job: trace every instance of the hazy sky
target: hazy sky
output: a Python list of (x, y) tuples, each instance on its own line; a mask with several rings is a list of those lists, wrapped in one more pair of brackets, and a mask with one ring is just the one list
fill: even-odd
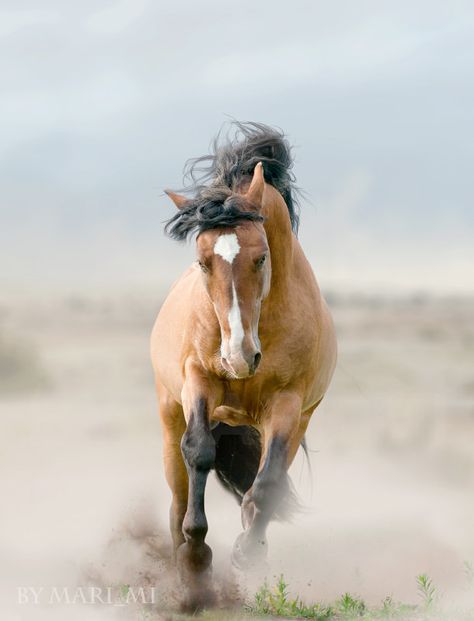
[(117, 0), (76, 2), (60, 0), (0, 2), (0, 173), (2, 286), (9, 289), (62, 288), (75, 291), (120, 286), (160, 286), (171, 281), (193, 255), (193, 247), (182, 247), (164, 238), (161, 222), (174, 211), (162, 189), (180, 186), (182, 166), (187, 158), (205, 153), (210, 141), (228, 115), (243, 120), (255, 120), (282, 127), (295, 146), (296, 174), (310, 201), (302, 206), (301, 239), (324, 288), (367, 290), (426, 289), (472, 292), (474, 279), (474, 4), (470, 1), (327, 1), (259, 2)]

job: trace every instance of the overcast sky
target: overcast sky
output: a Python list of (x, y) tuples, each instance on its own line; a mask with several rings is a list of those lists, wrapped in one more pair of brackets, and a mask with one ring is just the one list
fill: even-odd
[(99, 287), (159, 287), (171, 281), (193, 256), (193, 249), (167, 240), (162, 233), (162, 221), (174, 211), (162, 189), (180, 186), (182, 168), (186, 158), (206, 153), (210, 141), (228, 115), (241, 120), (255, 120), (282, 127), (295, 147), (295, 173), (309, 200), (302, 205), (301, 239), (324, 289), (370, 290), (424, 290), (473, 292), (474, 275), (474, 3), (429, 1), (261, 1), (173, 0), (45, 1), (0, 1), (0, 181), (2, 286), (11, 289), (63, 287), (77, 292)]

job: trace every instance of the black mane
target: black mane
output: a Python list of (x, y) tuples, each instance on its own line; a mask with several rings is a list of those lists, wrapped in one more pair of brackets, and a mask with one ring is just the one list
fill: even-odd
[(171, 238), (181, 241), (196, 233), (222, 226), (235, 226), (242, 220), (262, 221), (264, 217), (254, 212), (246, 211), (241, 208), (242, 198), (234, 193), (237, 187), (244, 179), (251, 177), (257, 163), (262, 162), (266, 182), (274, 186), (282, 195), (287, 205), (293, 231), (297, 233), (299, 221), (297, 205), (295, 179), (291, 171), (293, 164), (290, 145), (281, 131), (262, 124), (253, 122), (243, 123), (234, 121), (223, 141), (221, 131), (214, 141), (211, 154), (190, 160), (185, 164), (184, 175), (191, 183), (180, 191), (191, 195), (189, 203), (175, 214), (166, 224), (165, 231)]

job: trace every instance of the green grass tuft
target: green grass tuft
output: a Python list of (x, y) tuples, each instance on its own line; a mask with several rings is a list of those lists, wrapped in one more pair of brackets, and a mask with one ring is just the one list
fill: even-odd
[(248, 611), (254, 614), (263, 615), (268, 615), (284, 617), (313, 619), (324, 621), (334, 618), (334, 612), (332, 608), (318, 603), (310, 605), (307, 605), (299, 598), (294, 599), (289, 596), (288, 586), (281, 574), (276, 584), (271, 588), (266, 581), (255, 595), (253, 604), (247, 607)]
[(324, 621), (358, 621), (362, 620), (373, 621), (387, 619), (396, 619), (400, 621), (419, 620), (422, 613), (424, 619), (428, 619), (429, 611), (433, 609), (438, 599), (437, 590), (428, 574), (420, 574), (416, 579), (419, 593), (422, 599), (422, 605), (413, 605), (405, 604), (395, 601), (390, 595), (383, 599), (379, 607), (369, 607), (359, 596), (346, 592), (333, 604), (329, 605), (321, 603), (305, 604), (300, 597), (290, 598), (288, 585), (282, 575), (272, 587), (266, 581), (255, 595), (253, 603), (246, 607), (247, 613), (260, 616), (279, 617), (286, 619), (300, 618)]
[(367, 607), (364, 601), (358, 597), (354, 596), (349, 593), (345, 593), (338, 601), (338, 607), (341, 612), (346, 616), (351, 616), (351, 617), (364, 615)]
[(437, 598), (437, 594), (436, 589), (431, 578), (426, 574), (421, 574), (416, 577), (418, 588), (418, 592), (423, 601), (425, 608), (432, 608)]

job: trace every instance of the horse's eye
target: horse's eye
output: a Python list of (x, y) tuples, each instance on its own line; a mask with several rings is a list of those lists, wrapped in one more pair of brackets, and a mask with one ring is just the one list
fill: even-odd
[(261, 269), (262, 268), (266, 261), (266, 255), (262, 255), (256, 262), (256, 267), (257, 269)]
[(200, 261), (198, 261), (199, 266), (203, 273), (208, 273), (209, 271), (208, 267), (202, 262)]

